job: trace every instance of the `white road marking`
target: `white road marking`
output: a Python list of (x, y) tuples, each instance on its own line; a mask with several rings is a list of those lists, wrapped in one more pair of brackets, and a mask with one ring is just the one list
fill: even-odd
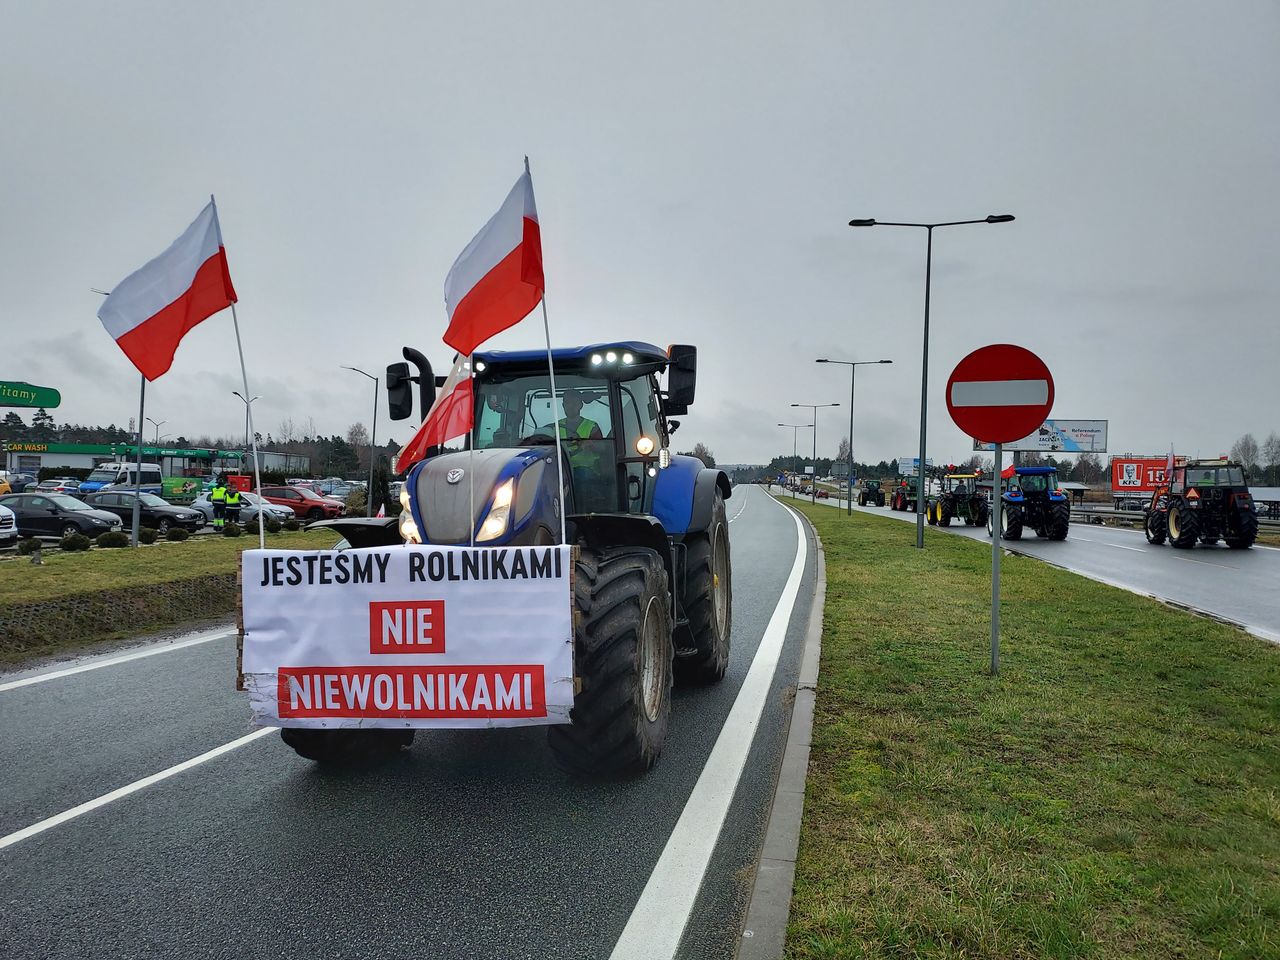
[(611, 960), (662, 960), (675, 956), (748, 756), (771, 685), (801, 583), (807, 551), (807, 539), (797, 514), (788, 511), (795, 525), (798, 543), (790, 574), (760, 642), (747, 675), (714, 746), (653, 871), (611, 955)]
[(742, 498), (742, 505), (733, 517), (729, 518), (727, 522), (732, 523), (742, 515), (746, 508), (748, 502), (744, 491), (744, 495)]
[(1093, 542), (1100, 542), (1111, 547), (1128, 550), (1134, 552), (1146, 553), (1147, 551), (1141, 548), (1118, 544), (1111, 543), (1104, 541), (1090, 541)]
[(0, 692), (2, 692), (73, 675), (202, 644), (234, 635), (234, 631), (219, 628), (182, 641), (162, 643), (124, 654), (97, 659), (70, 667), (6, 682), (0, 684)]
[(275, 727), (260, 729), (154, 774), (112, 791), (0, 838), (0, 851), (106, 805), (223, 755), (275, 731)]

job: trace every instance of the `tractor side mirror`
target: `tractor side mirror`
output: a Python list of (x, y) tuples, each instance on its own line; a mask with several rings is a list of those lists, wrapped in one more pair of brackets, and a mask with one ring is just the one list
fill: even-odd
[(386, 369), (386, 385), (390, 418), (397, 421), (409, 418), (413, 411), (410, 368), (406, 362), (389, 364)]
[(668, 351), (669, 361), (666, 397), (666, 407), (669, 414), (684, 414), (695, 399), (697, 359), (697, 347), (692, 345), (672, 345)]

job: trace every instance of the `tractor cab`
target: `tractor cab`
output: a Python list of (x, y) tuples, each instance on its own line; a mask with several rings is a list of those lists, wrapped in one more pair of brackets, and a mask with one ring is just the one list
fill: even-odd
[(977, 495), (977, 485), (978, 476), (974, 474), (949, 473), (944, 476), (942, 483), (942, 489), (944, 493), (950, 493), (958, 498), (967, 498)]
[(1014, 498), (1045, 500), (1065, 500), (1066, 495), (1060, 490), (1056, 467), (1016, 467), (1014, 476), (1009, 483), (1009, 493)]

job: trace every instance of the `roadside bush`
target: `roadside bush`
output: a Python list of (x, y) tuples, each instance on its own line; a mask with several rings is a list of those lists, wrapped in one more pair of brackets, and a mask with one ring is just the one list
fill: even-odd
[(300, 529), (301, 525), (298, 520), (294, 518), (287, 519), (283, 526), (287, 531), (296, 531)]
[(277, 520), (269, 516), (266, 521), (266, 529), (268, 533), (279, 533), (282, 528), (281, 523)]
[(346, 498), (346, 516), (363, 516), (366, 511), (367, 501), (365, 491), (357, 486)]
[(131, 536), (121, 531), (108, 531), (99, 535), (96, 539), (96, 545), (101, 548), (118, 548), (131, 546)]
[(154, 544), (158, 536), (158, 530), (144, 526), (139, 528), (139, 542), (146, 545)]
[(225, 537), (237, 537), (241, 536), (243, 532), (243, 528), (238, 524), (228, 522), (223, 528), (222, 532)]
[(242, 526), (242, 532), (252, 535), (257, 535), (259, 531), (259, 520), (257, 516), (245, 522)]
[(38, 538), (28, 537), (20, 540), (17, 545), (17, 550), (20, 555), (29, 555), (41, 548), (41, 542)]
[(82, 534), (74, 534), (62, 539), (59, 545), (62, 550), (70, 552), (88, 550), (93, 542), (86, 536)]
[(179, 542), (187, 540), (190, 535), (189, 531), (183, 528), (177, 527), (171, 527), (167, 534), (167, 540), (173, 542)]

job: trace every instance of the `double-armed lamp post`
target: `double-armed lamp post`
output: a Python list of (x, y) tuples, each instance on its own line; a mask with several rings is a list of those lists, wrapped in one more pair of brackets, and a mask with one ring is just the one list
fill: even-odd
[(924, 544), (925, 506), (925, 478), (927, 415), (927, 390), (931, 275), (932, 233), (935, 228), (959, 225), (1004, 223), (1013, 221), (1016, 217), (1006, 214), (1002, 215), (990, 215), (982, 219), (933, 223), (914, 223), (879, 221), (875, 219), (852, 219), (848, 224), (853, 227), (889, 226), (922, 228), (927, 230), (926, 277), (923, 346), (919, 456), (917, 468), (917, 547), (923, 549)]
[(816, 457), (816, 410), (821, 408), (830, 407), (837, 407), (841, 404), (837, 403), (819, 404), (807, 404), (791, 403), (792, 408), (804, 408), (812, 410), (813, 446), (813, 473), (811, 481), (811, 497), (812, 501), (816, 506), (816, 484), (817, 480)]
[(369, 451), (370, 461), (368, 486), (366, 496), (366, 517), (373, 517), (374, 483), (374, 464), (376, 437), (376, 425), (379, 385), (379, 378), (355, 367), (342, 365), (342, 369), (358, 373), (373, 381), (374, 389), (373, 419), (371, 425), (369, 445)]
[(851, 371), (851, 385), (849, 421), (847, 494), (847, 516), (851, 517), (853, 497), (854, 459), (853, 443), (854, 439), (854, 403), (856, 383), (856, 366), (863, 365), (891, 364), (893, 360), (885, 359), (873, 361), (849, 361), (821, 358), (814, 361), (818, 363), (829, 363), (849, 366)]
[[(815, 424), (796, 424), (778, 423), (777, 426), (784, 427), (793, 428), (793, 458), (792, 463), (794, 467), (798, 458), (798, 430), (803, 428), (812, 429)], [(795, 495), (793, 489), (793, 496)]]

